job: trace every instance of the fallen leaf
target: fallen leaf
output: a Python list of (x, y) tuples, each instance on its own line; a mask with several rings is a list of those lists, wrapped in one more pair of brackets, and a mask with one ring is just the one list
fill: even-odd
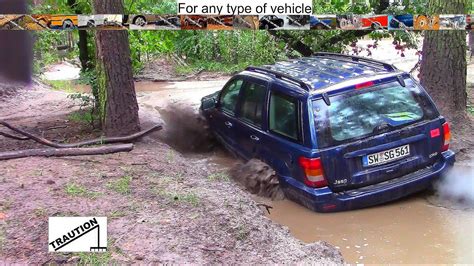
[(1, 212), (0, 213), (0, 220), (2, 220), (6, 219), (6, 214)]

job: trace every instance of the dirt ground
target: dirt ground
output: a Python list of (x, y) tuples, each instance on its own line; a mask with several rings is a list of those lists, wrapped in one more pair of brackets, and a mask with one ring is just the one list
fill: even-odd
[[(213, 164), (207, 164), (182, 155), (160, 140), (161, 132), (157, 132), (136, 143), (133, 152), (99, 156), (87, 156), (60, 158), (28, 158), (0, 162), (0, 263), (38, 264), (51, 263), (199, 263), (343, 263), (342, 257), (337, 249), (322, 241), (306, 244), (292, 237), (287, 228), (280, 226), (264, 216), (264, 211), (252, 197), (233, 183), (226, 174)], [(0, 95), (0, 119), (4, 119), (15, 125), (56, 141), (69, 142), (95, 137), (99, 135), (86, 123), (72, 119), (71, 113), (76, 110), (65, 93), (36, 86), (16, 89), (7, 95)], [(107, 216), (109, 252), (104, 254), (48, 253), (48, 216)], [(40, 147), (31, 141), (16, 141), (0, 138), (0, 151)], [(153, 122), (142, 115), (144, 129)]]

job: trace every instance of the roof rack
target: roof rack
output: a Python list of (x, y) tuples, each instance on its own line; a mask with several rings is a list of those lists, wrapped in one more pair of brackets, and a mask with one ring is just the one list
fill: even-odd
[[(337, 57), (341, 58), (350, 59), (352, 62), (363, 63), (366, 65), (374, 65), (383, 67), (386, 71), (393, 72), (398, 71), (398, 70), (394, 65), (380, 61), (372, 59), (362, 57), (358, 56), (348, 55), (336, 53), (322, 52), (318, 52), (314, 54), (314, 56), (321, 57), (333, 57), (331, 58)], [(341, 61), (345, 61), (347, 60), (343, 60)]]
[(251, 71), (267, 73), (274, 75), (276, 78), (289, 81), (297, 84), (304, 89), (308, 91), (312, 89), (311, 85), (308, 84), (301, 80), (295, 78), (289, 75), (276, 71), (267, 68), (250, 66), (246, 68), (247, 71)]

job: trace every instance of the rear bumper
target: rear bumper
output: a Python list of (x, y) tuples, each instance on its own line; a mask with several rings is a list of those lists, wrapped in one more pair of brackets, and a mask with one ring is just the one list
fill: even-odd
[(447, 151), (442, 154), (442, 158), (438, 162), (431, 166), (398, 178), (377, 184), (353, 190), (336, 193), (332, 192), (329, 188), (316, 189), (307, 187), (301, 182), (290, 177), (282, 177), (281, 184), (287, 198), (297, 202), (312, 210), (319, 212), (332, 212), (357, 209), (377, 205), (402, 198), (411, 194), (427, 189), (449, 169), (455, 163), (455, 154), (451, 151)]

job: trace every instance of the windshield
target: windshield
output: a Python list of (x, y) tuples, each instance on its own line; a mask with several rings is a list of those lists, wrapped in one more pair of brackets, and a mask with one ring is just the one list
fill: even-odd
[(437, 117), (438, 113), (424, 92), (410, 79), (406, 81), (406, 87), (402, 87), (398, 82), (394, 82), (370, 88), (358, 90), (348, 93), (331, 97), (329, 107), (322, 100), (318, 100), (313, 103), (319, 143), (321, 147), (325, 147), (368, 136), (378, 134), (402, 127), (416, 122)]

